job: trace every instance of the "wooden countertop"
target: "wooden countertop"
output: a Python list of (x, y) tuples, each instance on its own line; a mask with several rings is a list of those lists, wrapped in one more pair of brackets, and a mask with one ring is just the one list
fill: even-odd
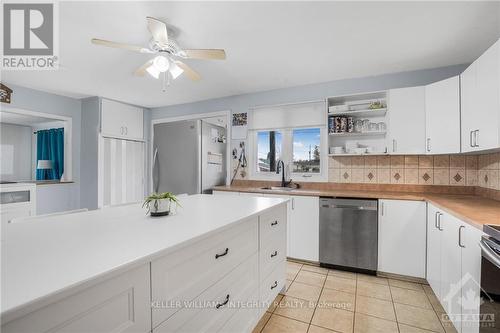
[(439, 194), (419, 192), (374, 191), (348, 190), (308, 190), (297, 189), (289, 191), (285, 190), (266, 190), (256, 187), (230, 186), (217, 186), (213, 190), (222, 191), (286, 195), (323, 196), (378, 199), (411, 200), (426, 201), (456, 217), (482, 230), (484, 224), (491, 224), (500, 225), (500, 201), (495, 200), (473, 195), (461, 195)]

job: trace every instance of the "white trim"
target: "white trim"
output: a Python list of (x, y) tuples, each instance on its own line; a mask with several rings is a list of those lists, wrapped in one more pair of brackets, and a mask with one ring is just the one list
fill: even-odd
[[(148, 159), (150, 162), (149, 190), (153, 192), (153, 161), (154, 147), (153, 143), (154, 133), (154, 125), (156, 124), (173, 122), (187, 120), (192, 120), (224, 116), (226, 117), (226, 185), (230, 183), (231, 179), (232, 170), (231, 169), (231, 130), (231, 114), (232, 114), (231, 110), (223, 110), (212, 112), (191, 114), (187, 115), (161, 118), (156, 119), (152, 119), (151, 123), (150, 132), (150, 146)], [(201, 191), (201, 177), (199, 186)]]
[(73, 181), (73, 160), (72, 147), (73, 143), (72, 122), (72, 117), (35, 111), (11, 107), (2, 105), (1, 111), (9, 112), (24, 115), (36, 117), (40, 117), (58, 120), (65, 122), (64, 127), (64, 172), (61, 181), (69, 182)]
[(313, 100), (296, 102), (295, 102), (276, 104), (266, 104), (251, 106), (250, 105), (249, 110), (253, 110), (263, 108), (267, 108), (282, 107), (300, 105), (304, 104), (319, 103), (323, 103), (327, 100), (325, 99), (321, 99), (317, 100)]

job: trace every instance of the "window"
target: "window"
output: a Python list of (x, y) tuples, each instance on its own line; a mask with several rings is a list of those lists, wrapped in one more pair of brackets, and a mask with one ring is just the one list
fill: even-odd
[(292, 172), (295, 173), (320, 173), (320, 151), (321, 133), (320, 128), (309, 128), (307, 129), (294, 129), (292, 134), (293, 144), (293, 149)]
[(323, 171), (327, 170), (327, 160), (322, 154), (322, 149), (327, 140), (321, 136), (326, 136), (326, 129), (318, 127), (310, 128), (297, 128), (265, 130), (258, 130), (254, 132), (253, 141), (254, 148), (253, 151), (253, 176), (262, 179), (280, 179), (276, 172), (278, 160), (282, 160), (285, 164), (286, 174), (285, 178), (297, 181), (323, 180), (325, 175)]
[(257, 169), (256, 167), (257, 172), (276, 172), (276, 162), (281, 158), (282, 154), (282, 134), (280, 131), (276, 131), (261, 131), (257, 132)]

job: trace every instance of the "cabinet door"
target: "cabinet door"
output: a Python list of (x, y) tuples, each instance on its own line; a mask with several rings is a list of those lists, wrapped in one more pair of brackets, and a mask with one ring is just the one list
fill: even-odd
[(425, 141), (426, 137), (425, 130), (425, 87), (421, 86), (415, 87), (396, 89), (389, 90), (389, 108), (388, 113), (389, 125), (388, 150), (390, 153), (405, 154), (420, 154), (425, 153)]
[[(292, 240), (291, 236), (292, 212), (292, 203), (290, 200), (287, 204), (287, 235), (286, 239), (287, 243), (286, 248), (286, 253), (287, 257), (293, 257), (292, 254), (292, 248), (291, 244)], [(282, 195), (280, 195), (266, 194), (265, 197), (277, 197), (285, 199), (290, 199), (290, 196)], [(246, 193), (249, 194), (251, 193)], [(257, 194), (252, 194), (255, 195)]]
[(439, 211), (437, 208), (430, 204), (428, 204), (427, 214), (427, 270), (426, 274), (428, 282), (438, 299), (441, 297), (441, 237), (442, 233), (438, 227), (437, 222)]
[(461, 140), (462, 152), (469, 152), (476, 149), (473, 144), (473, 137), (477, 122), (476, 112), (477, 108), (476, 72), (476, 63), (472, 63), (460, 76), (461, 80)]
[(143, 110), (139, 108), (129, 105), (113, 101), (103, 99), (101, 103), (101, 131), (104, 136), (133, 139), (139, 140), (143, 140)]
[(459, 236), (461, 221), (444, 212), (440, 219), (440, 225), (443, 231), (441, 259), (442, 265), (442, 284), (441, 288), (442, 292), (440, 300), (447, 314), (451, 316), (450, 318), (459, 333), (461, 330), (461, 324), (459, 316), (462, 310), (460, 305), (461, 293), (461, 249), (459, 245)]
[(422, 201), (392, 200), (379, 200), (378, 249), (378, 270), (384, 272), (422, 278), (425, 278), (426, 252), (426, 203)]
[(462, 276), (464, 277), (461, 296), (463, 300), (466, 300), (467, 306), (462, 307), (462, 312), (468, 320), (467, 325), (462, 325), (462, 333), (479, 333), (479, 322), (470, 321), (473, 318), (478, 318), (480, 307), (480, 300), (481, 258), (481, 251), (478, 245), (482, 236), (482, 231), (466, 223), (462, 222), (461, 238), (462, 254)]
[(316, 262), (319, 261), (319, 197), (303, 196), (291, 196), (291, 213), (289, 227), (290, 233), (289, 242), (290, 246), (289, 250), (290, 254), (289, 256), (293, 258), (312, 261)]
[(499, 96), (499, 67), (500, 63), (499, 46), (499, 42), (497, 42), (484, 53), (476, 61), (476, 86), (477, 95), (476, 106), (474, 114), (477, 120), (476, 132), (475, 137), (476, 149), (481, 150), (499, 148), (499, 117), (500, 113)]
[(425, 88), (426, 136), (426, 153), (439, 154), (460, 153), (460, 81), (458, 75), (451, 78), (428, 85)]

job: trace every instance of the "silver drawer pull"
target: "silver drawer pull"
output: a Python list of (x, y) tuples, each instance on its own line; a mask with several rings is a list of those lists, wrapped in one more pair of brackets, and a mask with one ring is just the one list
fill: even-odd
[(217, 254), (215, 255), (215, 259), (219, 259), (217, 258), (222, 257), (228, 254), (229, 249), (227, 247), (224, 252), (221, 254)]
[(270, 257), (272, 258), (276, 256), (277, 256), (278, 252), (276, 251), (273, 252), (275, 253), (271, 253)]
[(271, 290), (277, 287), (278, 284), (276, 280), (274, 283), (270, 288)]
[(218, 309), (223, 306), (227, 304), (229, 302), (230, 296), (228, 293), (224, 302), (220, 303), (217, 304), (216, 307)]
[(278, 221), (276, 220), (269, 225), (274, 226), (276, 226), (278, 223)]

